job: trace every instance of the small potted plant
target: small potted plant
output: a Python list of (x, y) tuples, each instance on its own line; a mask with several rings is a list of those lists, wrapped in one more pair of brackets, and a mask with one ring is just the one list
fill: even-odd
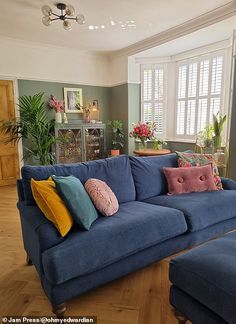
[(108, 121), (108, 124), (111, 128), (113, 137), (112, 139), (112, 143), (111, 156), (116, 156), (120, 155), (120, 149), (118, 148), (123, 148), (124, 144), (124, 139), (123, 124), (121, 120), (114, 120), (112, 121)]
[(213, 154), (214, 145), (213, 141), (214, 131), (213, 126), (209, 124), (207, 124), (202, 131), (198, 132), (196, 138), (196, 146), (200, 148), (201, 152), (203, 152), (206, 154)]
[(167, 145), (167, 143), (163, 140), (159, 138), (154, 138), (153, 145), (153, 149), (156, 150), (161, 150), (163, 145)]
[(216, 114), (218, 115), (213, 115), (213, 125), (214, 135), (213, 139), (214, 143), (214, 149), (221, 148), (222, 144), (222, 134), (224, 127), (224, 125), (226, 121), (226, 115), (222, 116), (221, 114)]

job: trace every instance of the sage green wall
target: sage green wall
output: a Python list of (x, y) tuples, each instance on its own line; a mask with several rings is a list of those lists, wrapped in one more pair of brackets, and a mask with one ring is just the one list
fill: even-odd
[[(26, 80), (18, 80), (18, 87), (19, 95), (32, 95), (39, 92), (45, 92), (45, 100), (48, 100), (51, 94), (62, 100), (64, 96), (63, 91), (63, 87), (74, 88), (83, 88), (83, 103), (90, 102), (94, 99), (98, 100), (100, 108), (100, 120), (106, 123), (109, 120), (120, 119), (123, 123), (125, 135), (125, 145), (121, 152), (132, 155), (135, 147), (133, 138), (129, 138), (128, 134), (132, 129), (132, 123), (137, 123), (141, 118), (140, 114), (141, 96), (141, 89), (140, 84), (127, 83), (109, 88), (110, 87), (105, 87), (82, 85), (77, 85), (65, 83), (50, 82)], [(172, 151), (178, 150), (181, 151), (194, 149), (194, 144), (168, 141), (168, 147)], [(67, 114), (69, 119), (82, 119), (84, 115), (77, 113), (79, 114)], [(111, 132), (109, 128), (107, 130), (107, 148), (110, 149), (111, 145)], [(230, 156), (232, 161), (236, 160), (236, 147), (234, 148), (235, 155)], [(48, 110), (49, 115), (54, 118), (54, 110)], [(236, 124), (236, 110), (234, 114)], [(236, 138), (236, 129), (233, 136)], [(235, 95), (235, 107), (236, 105), (236, 93)], [(35, 164), (35, 161), (30, 161)], [(236, 140), (235, 141), (235, 146), (236, 146)]]
[[(133, 127), (132, 123), (138, 123), (141, 119), (141, 114), (140, 110), (141, 104), (141, 85), (139, 84), (135, 84), (129, 83), (128, 86), (128, 128), (129, 132), (132, 131)], [(128, 142), (129, 146), (128, 145), (129, 150), (128, 151), (130, 155), (133, 155), (133, 152), (135, 148), (135, 143), (133, 138), (128, 138)]]
[[(83, 103), (90, 102), (95, 99), (97, 99), (99, 104), (99, 119), (106, 123), (108, 119), (110, 119), (109, 115), (110, 113), (110, 92), (111, 92), (109, 87), (92, 86), (84, 85), (78, 85), (65, 83), (49, 82), (42, 81), (22, 80), (18, 80), (18, 88), (19, 96), (26, 95), (33, 95), (40, 92), (45, 92), (45, 101), (49, 101), (48, 100), (51, 94), (62, 101), (64, 97), (63, 88), (82, 88), (83, 92)], [(83, 119), (83, 114), (79, 113), (67, 113), (68, 119), (76, 119), (80, 120)], [(38, 161), (32, 158), (29, 158), (24, 161), (25, 164), (38, 164)], [(55, 114), (54, 109), (48, 109), (48, 113), (51, 118), (54, 118)], [(26, 145), (27, 142), (24, 140), (22, 145)], [(109, 138), (107, 135), (107, 141), (109, 146)]]
[[(83, 92), (83, 103), (90, 102), (95, 99), (97, 99), (99, 104), (100, 110), (100, 120), (105, 122), (109, 119), (110, 101), (110, 88), (108, 87), (93, 86), (85, 85), (78, 85), (65, 83), (49, 82), (42, 81), (22, 80), (18, 80), (18, 86), (19, 96), (26, 95), (32, 95), (41, 92), (45, 92), (45, 100), (47, 101), (52, 93), (57, 99), (63, 100), (64, 96), (63, 92), (63, 88), (82, 88)], [(69, 119), (82, 119), (84, 116), (80, 113), (68, 113), (67, 115)], [(49, 109), (49, 113), (52, 118), (54, 118), (54, 111)]]
[(125, 143), (124, 147), (121, 151), (123, 152), (121, 153), (128, 153), (128, 84), (123, 84), (117, 86), (111, 87), (111, 103), (110, 118), (111, 120), (118, 119), (122, 121), (123, 123), (124, 130), (125, 136)]
[(235, 128), (236, 122), (236, 59), (235, 61), (234, 75), (233, 98), (232, 102), (231, 121), (230, 133), (229, 150), (229, 159), (228, 172), (228, 176), (233, 179), (236, 180), (236, 126)]
[(129, 137), (129, 133), (132, 129), (132, 122), (137, 123), (140, 119), (140, 86), (141, 85), (137, 84), (128, 83), (116, 86), (111, 88), (111, 104), (110, 117), (113, 121), (113, 119), (118, 119), (122, 120), (124, 128), (125, 138), (125, 145), (122, 152), (128, 154), (132, 154), (134, 147), (134, 140)]

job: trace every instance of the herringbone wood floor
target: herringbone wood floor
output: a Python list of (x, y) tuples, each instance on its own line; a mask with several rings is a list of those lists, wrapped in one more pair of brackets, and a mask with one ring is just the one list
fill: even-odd
[[(171, 312), (171, 308), (168, 302), (169, 283), (168, 278), (168, 266), (170, 258), (167, 259), (131, 274), (97, 289), (82, 296), (74, 299), (67, 304), (67, 315), (95, 315), (98, 319), (98, 324), (176, 324), (177, 322)], [(22, 242), (20, 222), (16, 205), (17, 198), (15, 186), (9, 187), (0, 187), (0, 244), (1, 248), (0, 271), (0, 315), (26, 315), (30, 316), (47, 315), (51, 315), (51, 307), (41, 287), (37, 273), (33, 266), (27, 266), (25, 263), (25, 255)]]

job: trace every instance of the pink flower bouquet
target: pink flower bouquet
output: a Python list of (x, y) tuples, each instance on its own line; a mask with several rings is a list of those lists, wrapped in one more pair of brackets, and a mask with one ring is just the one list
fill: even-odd
[(136, 139), (140, 139), (143, 142), (147, 140), (151, 140), (155, 138), (156, 128), (156, 123), (151, 123), (147, 122), (143, 123), (139, 122), (139, 123), (134, 125), (133, 130), (133, 131), (129, 133), (129, 136)]
[(50, 98), (49, 102), (49, 106), (55, 110), (55, 112), (63, 112), (64, 110), (64, 102), (57, 99), (56, 98), (55, 96), (51, 95)]

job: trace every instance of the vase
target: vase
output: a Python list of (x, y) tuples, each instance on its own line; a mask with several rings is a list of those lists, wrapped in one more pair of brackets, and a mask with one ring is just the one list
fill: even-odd
[(119, 156), (120, 154), (120, 150), (116, 149), (112, 149), (111, 152), (111, 156)]
[(68, 124), (68, 119), (66, 113), (63, 114), (64, 124)]
[(140, 148), (141, 150), (145, 150), (147, 147), (147, 140), (143, 139), (141, 139)]
[(203, 144), (202, 151), (205, 154), (213, 154), (214, 152), (214, 143), (213, 139), (205, 139)]
[(215, 136), (214, 135), (213, 141), (214, 139), (214, 148), (217, 149), (221, 148), (222, 137), (219, 135)]
[(90, 115), (85, 115), (84, 120), (85, 123), (90, 123)]
[(216, 153), (214, 154), (214, 158), (216, 162), (218, 168), (219, 167), (225, 167), (227, 163), (226, 161), (226, 157), (224, 152), (225, 151), (221, 149), (217, 149)]
[(56, 123), (62, 123), (62, 116), (60, 112), (56, 112), (55, 115), (55, 119)]

